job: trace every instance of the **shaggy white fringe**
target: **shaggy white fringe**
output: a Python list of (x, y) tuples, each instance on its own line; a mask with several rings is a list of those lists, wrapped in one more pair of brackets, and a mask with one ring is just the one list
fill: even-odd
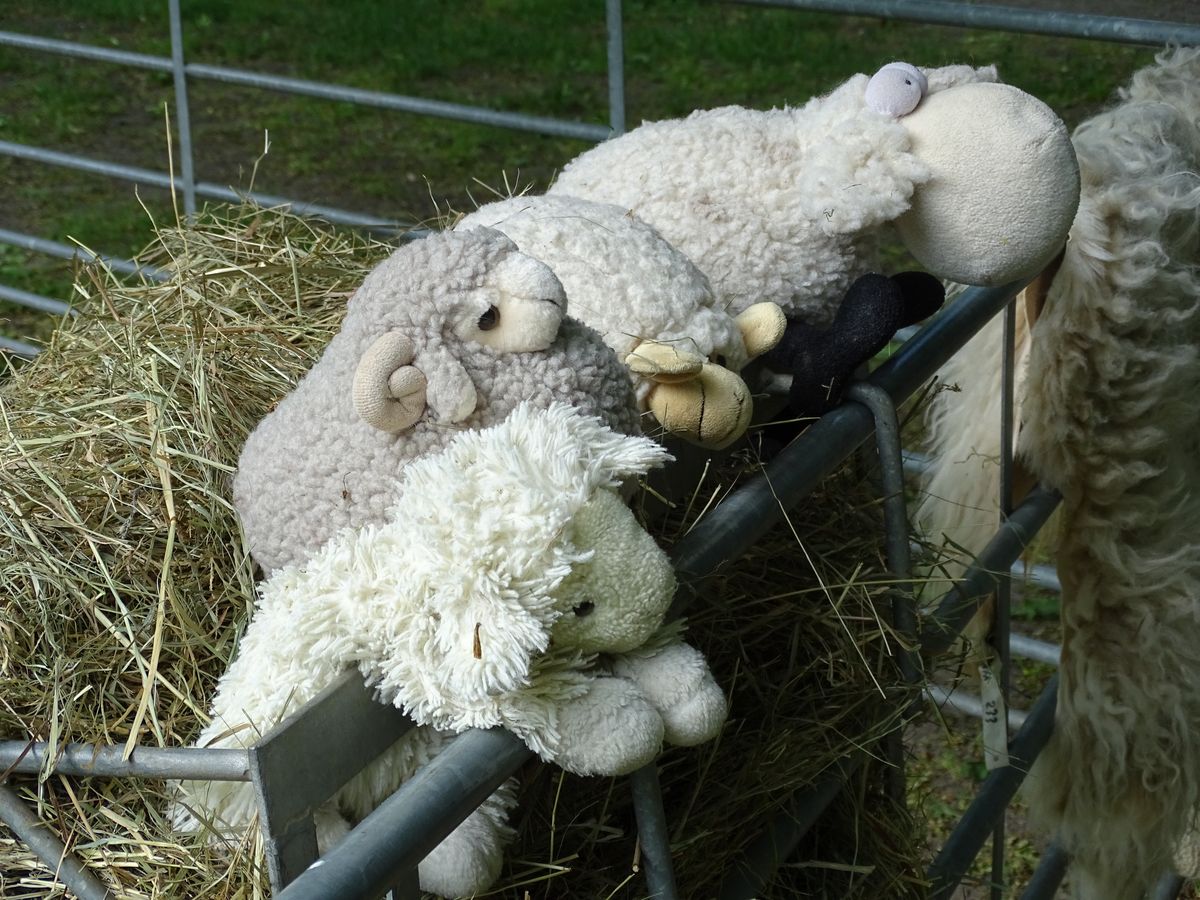
[[(1080, 126), (1072, 137), (1081, 166), (1082, 198), (1064, 259), (1033, 332), (1021, 412), (1020, 454), (1032, 472), (1064, 494), (1058, 560), (1063, 587), (1064, 642), (1056, 730), (1027, 782), (1033, 810), (1071, 854), (1077, 895), (1092, 900), (1126, 900), (1140, 895), (1172, 861), (1172, 850), (1194, 821), (1200, 798), (1200, 535), (1200, 175), (1200, 49), (1164, 52), (1155, 65), (1138, 73), (1116, 107)], [(931, 497), (922, 507), (922, 522), (972, 550), (982, 541), (976, 508), (989, 506), (997, 474), (986, 462), (998, 449), (995, 420), (981, 417), (984, 401), (998, 403), (998, 328), (960, 357), (946, 380), (959, 380), (963, 394), (940, 394), (932, 420), (933, 450), (944, 455), (928, 487), (953, 505), (939, 510)]]

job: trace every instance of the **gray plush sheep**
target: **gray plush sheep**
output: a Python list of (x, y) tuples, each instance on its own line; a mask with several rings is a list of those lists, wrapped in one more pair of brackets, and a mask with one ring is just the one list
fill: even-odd
[(267, 572), (302, 562), (341, 529), (381, 521), (394, 499), (399, 473), (408, 462), (444, 447), (457, 431), (496, 425), (523, 400), (542, 407), (561, 400), (623, 433), (636, 434), (639, 428), (635, 397), (624, 369), (596, 332), (567, 317), (563, 286), (547, 266), (519, 252), (511, 240), (496, 231), (481, 229), (464, 234), (437, 234), (401, 247), (372, 271), (349, 302), (344, 324), (312, 369), (247, 438), (234, 481), (234, 497), (252, 556)]

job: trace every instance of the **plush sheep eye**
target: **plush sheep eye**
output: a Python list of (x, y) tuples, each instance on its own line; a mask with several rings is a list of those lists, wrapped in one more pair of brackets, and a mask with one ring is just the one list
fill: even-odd
[(585, 601), (575, 607), (573, 611), (577, 617), (581, 618), (587, 616), (594, 610), (595, 606), (594, 602), (590, 601)]
[(477, 325), (481, 331), (488, 331), (492, 330), (498, 326), (500, 321), (500, 313), (497, 307), (493, 305), (479, 317)]

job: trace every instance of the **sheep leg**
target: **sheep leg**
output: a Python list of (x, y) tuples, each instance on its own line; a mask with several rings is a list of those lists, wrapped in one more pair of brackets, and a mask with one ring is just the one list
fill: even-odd
[(668, 645), (652, 655), (632, 654), (617, 657), (613, 665), (614, 674), (632, 681), (663, 718), (666, 742), (679, 746), (693, 746), (713, 738), (719, 732), (727, 713), (727, 703), (724, 693), (713, 677), (702, 652), (680, 640)]
[(421, 890), (445, 897), (470, 897), (487, 890), (499, 877), (505, 845), (511, 840), (512, 832), (507, 824), (508, 812), (515, 806), (516, 784), (514, 779), (508, 779), (417, 865)]

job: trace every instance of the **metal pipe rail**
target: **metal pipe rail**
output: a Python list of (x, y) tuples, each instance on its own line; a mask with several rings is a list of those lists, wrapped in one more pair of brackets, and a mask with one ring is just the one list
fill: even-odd
[(1200, 44), (1200, 26), (1161, 20), (1131, 18), (1001, 6), (989, 3), (972, 4), (950, 0), (730, 0), (738, 4), (865, 16), (929, 24), (1088, 39), (1143, 45)]

